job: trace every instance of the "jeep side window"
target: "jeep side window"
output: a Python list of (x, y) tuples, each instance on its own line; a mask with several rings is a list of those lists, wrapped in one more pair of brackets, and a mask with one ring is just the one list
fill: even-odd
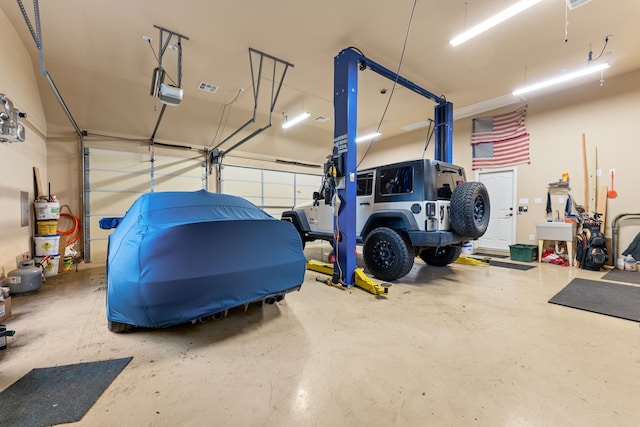
[(373, 172), (369, 172), (365, 174), (359, 174), (357, 177), (357, 196), (368, 196), (372, 194), (373, 182)]
[(393, 194), (410, 193), (413, 191), (413, 166), (403, 166), (405, 167), (390, 168), (381, 170), (380, 175), (380, 194), (385, 195)]

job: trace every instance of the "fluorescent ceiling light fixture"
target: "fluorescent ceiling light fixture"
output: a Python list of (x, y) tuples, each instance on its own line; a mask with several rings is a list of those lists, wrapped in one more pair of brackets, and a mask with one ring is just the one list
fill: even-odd
[(373, 133), (367, 134), (357, 137), (356, 136), (355, 142), (358, 143), (373, 139), (382, 135), (381, 134), (380, 132), (375, 132)]
[(490, 111), (521, 102), (517, 97), (515, 97), (510, 93), (504, 95), (483, 101), (467, 106), (454, 109), (453, 114), (454, 120), (458, 120), (464, 118), (473, 116)]
[(410, 131), (424, 127), (426, 127), (429, 123), (429, 121), (418, 121), (418, 122), (411, 124), (405, 126), (400, 129), (407, 131)]
[(295, 125), (309, 117), (310, 117), (310, 113), (309, 112), (305, 112), (295, 117), (290, 120), (285, 120), (282, 125), (282, 129), (286, 129)]
[(609, 63), (603, 63), (595, 66), (591, 66), (574, 72), (569, 73), (537, 83), (515, 90), (511, 93), (516, 96), (536, 90), (548, 87), (560, 83), (601, 71), (610, 67)]
[(522, 0), (511, 6), (459, 35), (450, 40), (449, 43), (454, 47), (478, 35), (499, 24), (542, 1), (543, 0)]

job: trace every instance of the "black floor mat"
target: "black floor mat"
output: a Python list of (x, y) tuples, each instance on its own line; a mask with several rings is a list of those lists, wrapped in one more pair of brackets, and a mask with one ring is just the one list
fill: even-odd
[(524, 271), (532, 269), (537, 267), (534, 265), (526, 265), (500, 261), (494, 260), (489, 260), (489, 265), (504, 268), (514, 269)]
[(549, 300), (550, 303), (620, 318), (640, 322), (640, 287), (611, 283), (600, 281), (575, 278), (562, 290)]
[(118, 359), (45, 368), (34, 369), (0, 393), (0, 426), (45, 426), (75, 422), (79, 421), (93, 405), (111, 383), (133, 358)]
[(473, 256), (492, 258), (501, 258), (499, 259), (509, 258), (509, 255), (492, 254), (488, 253), (480, 252), (475, 252), (474, 251)]
[(640, 285), (640, 272), (634, 271), (628, 271), (616, 269), (613, 269), (608, 272), (602, 277), (603, 280), (607, 280), (623, 282), (627, 283), (638, 284)]

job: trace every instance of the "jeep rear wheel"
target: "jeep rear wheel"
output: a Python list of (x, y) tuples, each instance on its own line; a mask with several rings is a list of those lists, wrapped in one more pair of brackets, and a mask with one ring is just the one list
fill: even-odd
[(426, 248), (421, 251), (420, 258), (429, 265), (441, 267), (449, 264), (455, 261), (460, 256), (462, 248), (459, 246), (443, 246), (436, 248)]
[(378, 279), (388, 281), (392, 281), (405, 276), (411, 270), (414, 261), (413, 250), (403, 236), (394, 230), (386, 227), (378, 227), (368, 234), (364, 242), (363, 249), (363, 257), (367, 270)]
[(467, 182), (457, 186), (453, 192), (450, 205), (450, 223), (453, 230), (461, 236), (471, 239), (476, 239), (482, 236), (486, 232), (489, 222), (490, 210), (490, 206), (488, 194), (486, 187), (481, 182)]

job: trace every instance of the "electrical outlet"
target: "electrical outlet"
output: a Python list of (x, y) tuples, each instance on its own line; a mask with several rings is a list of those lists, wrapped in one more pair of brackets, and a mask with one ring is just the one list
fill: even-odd
[(529, 236), (529, 240), (531, 241), (535, 240), (535, 238), (534, 234), (530, 234)]
[(542, 204), (542, 198), (535, 198), (534, 201), (535, 204)]

